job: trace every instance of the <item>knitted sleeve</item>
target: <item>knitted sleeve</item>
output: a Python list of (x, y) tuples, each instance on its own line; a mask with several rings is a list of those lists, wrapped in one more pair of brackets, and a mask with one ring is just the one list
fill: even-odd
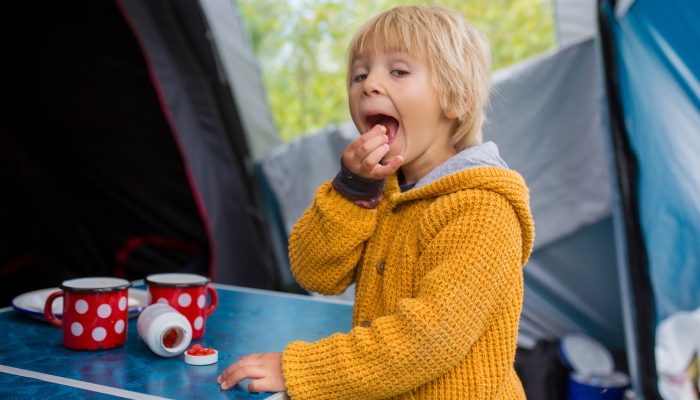
[[(474, 190), (463, 199), (438, 199), (431, 208), (440, 207), (444, 212), (426, 213), (419, 239), (423, 250), (418, 262), (432, 268), (421, 280), (417, 297), (400, 299), (395, 313), (375, 319), (369, 327), (357, 326), (347, 334), (338, 333), (314, 343), (292, 342), (283, 352), (283, 373), (290, 397), (294, 400), (317, 399), (381, 399), (405, 393), (445, 374), (468, 356), (470, 348), (504, 310), (508, 301), (522, 288), (521, 229), (513, 207), (500, 195), (488, 191)], [(493, 352), (515, 352), (510, 346), (494, 344)]]
[(324, 294), (340, 294), (353, 282), (354, 270), (361, 256), (365, 242), (374, 231), (377, 221), (377, 210), (360, 207), (342, 196), (331, 187), (331, 182), (327, 182), (318, 189), (313, 203), (295, 225), (290, 236), (289, 250), (292, 273), (301, 286), (308, 290)]

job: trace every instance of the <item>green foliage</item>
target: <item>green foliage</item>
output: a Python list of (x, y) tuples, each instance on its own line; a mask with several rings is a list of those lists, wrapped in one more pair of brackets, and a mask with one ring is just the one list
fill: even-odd
[(286, 141), (332, 123), (339, 123), (349, 120), (345, 82), (345, 49), (356, 29), (367, 20), (381, 11), (403, 4), (443, 5), (461, 12), (467, 20), (486, 34), (492, 46), (493, 68), (497, 69), (555, 47), (554, 25), (551, 4), (548, 0), (452, 0), (430, 1), (366, 0), (345, 1), (341, 0), (237, 0), (247, 21), (253, 45), (261, 66), (271, 109), (282, 139)]

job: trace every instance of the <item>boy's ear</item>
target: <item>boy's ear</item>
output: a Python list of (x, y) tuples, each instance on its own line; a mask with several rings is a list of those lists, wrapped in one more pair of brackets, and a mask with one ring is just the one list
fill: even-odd
[(444, 115), (445, 113), (446, 118), (451, 119), (455, 119), (459, 118), (459, 116), (456, 111), (452, 109), (447, 109), (449, 110), (445, 110)]
[(454, 105), (450, 107), (444, 111), (446, 118), (451, 119), (458, 119), (468, 111), (472, 103), (470, 99), (465, 99), (458, 105)]

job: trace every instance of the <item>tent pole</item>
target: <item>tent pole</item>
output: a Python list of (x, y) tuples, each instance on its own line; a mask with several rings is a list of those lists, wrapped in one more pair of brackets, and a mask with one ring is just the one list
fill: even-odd
[(657, 385), (657, 374), (655, 362), (655, 349), (654, 296), (649, 275), (647, 254), (639, 218), (638, 199), (638, 165), (636, 157), (630, 146), (619, 90), (614, 37), (611, 22), (613, 5), (607, 0), (600, 0), (598, 7), (598, 18), (604, 73), (612, 158), (617, 186), (614, 213), (618, 254), (623, 302), (627, 338), (632, 340), (627, 343), (630, 366), (635, 389), (640, 398), (647, 400), (661, 400)]

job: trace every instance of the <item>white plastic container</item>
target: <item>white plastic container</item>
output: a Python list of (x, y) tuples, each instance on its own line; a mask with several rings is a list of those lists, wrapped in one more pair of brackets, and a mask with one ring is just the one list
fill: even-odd
[[(189, 345), (192, 339), (192, 327), (186, 317), (185, 317), (172, 307), (166, 304), (160, 303), (149, 305), (140, 315), (137, 322), (137, 328), (139, 335), (154, 353), (163, 357), (172, 357), (183, 353)], [(174, 336), (174, 340), (168, 346), (166, 335)]]

